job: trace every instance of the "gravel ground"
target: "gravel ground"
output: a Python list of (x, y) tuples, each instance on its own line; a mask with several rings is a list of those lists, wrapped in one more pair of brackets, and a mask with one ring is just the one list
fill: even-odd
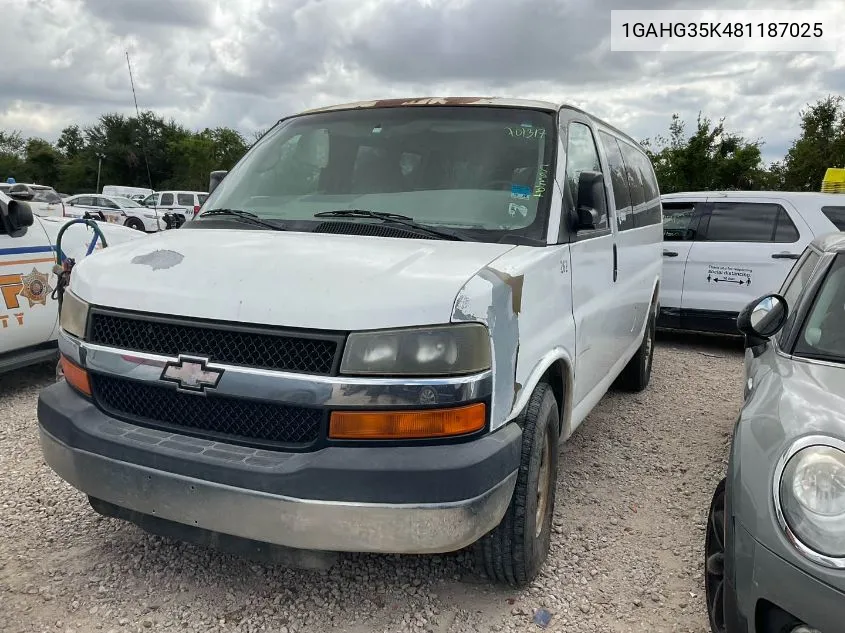
[(620, 633), (707, 632), (701, 569), (705, 517), (712, 492), (723, 472), (732, 425), (741, 403), (742, 348), (729, 340), (663, 335), (658, 343), (651, 386), (642, 394), (609, 393), (563, 449), (551, 555), (539, 579), (523, 592), (490, 586), (473, 572), (470, 556), (464, 553), (435, 557), (343, 555), (332, 571), (308, 571), (265, 565), (145, 534), (132, 525), (96, 516), (83, 497), (43, 465), (36, 434), (37, 391), (52, 380), (52, 367), (32, 368), (0, 381), (0, 630), (13, 632), (48, 631), (270, 631), (277, 633), (340, 631), (352, 633), (407, 632), (541, 631), (532, 619), (536, 609), (546, 609), (553, 615), (546, 631)]

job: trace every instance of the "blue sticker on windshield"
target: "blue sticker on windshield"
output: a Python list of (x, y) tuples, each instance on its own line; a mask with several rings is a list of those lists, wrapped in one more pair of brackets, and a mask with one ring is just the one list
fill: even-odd
[(513, 184), (512, 184), (511, 189), (511, 197), (515, 199), (521, 199), (526, 200), (531, 198), (532, 191), (531, 187)]

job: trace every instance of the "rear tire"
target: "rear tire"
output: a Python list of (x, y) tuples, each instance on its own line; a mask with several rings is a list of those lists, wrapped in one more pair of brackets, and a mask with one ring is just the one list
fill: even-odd
[(145, 232), (145, 227), (143, 223), (140, 219), (136, 218), (128, 218), (125, 223), (125, 226), (138, 231)]
[(652, 371), (657, 312), (656, 305), (653, 304), (650, 309), (648, 319), (641, 346), (630, 360), (621, 373), (617, 380), (618, 387), (626, 391), (635, 392), (643, 391), (649, 384)]
[(509, 506), (500, 524), (476, 543), (474, 547), (477, 566), (493, 581), (514, 586), (526, 585), (536, 578), (549, 553), (552, 518), (554, 511), (559, 449), (559, 409), (551, 387), (546, 383), (539, 383), (518, 421), (522, 429), (522, 451), (515, 489)]

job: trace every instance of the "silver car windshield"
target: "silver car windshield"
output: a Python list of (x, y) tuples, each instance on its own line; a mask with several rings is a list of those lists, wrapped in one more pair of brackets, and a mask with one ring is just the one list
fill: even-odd
[(797, 340), (795, 350), (795, 355), (822, 360), (845, 363), (845, 254), (840, 254), (835, 261), (816, 297)]

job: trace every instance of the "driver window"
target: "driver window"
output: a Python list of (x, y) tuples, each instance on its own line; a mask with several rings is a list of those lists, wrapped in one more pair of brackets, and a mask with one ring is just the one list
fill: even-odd
[[(574, 122), (570, 124), (567, 142), (567, 161), (566, 170), (565, 197), (566, 203), (572, 211), (579, 208), (578, 194), (578, 185), (580, 174), (585, 171), (602, 172), (598, 151), (592, 132), (588, 126), (582, 123)], [(604, 230), (608, 228), (608, 219), (606, 211), (600, 218), (596, 230)]]

